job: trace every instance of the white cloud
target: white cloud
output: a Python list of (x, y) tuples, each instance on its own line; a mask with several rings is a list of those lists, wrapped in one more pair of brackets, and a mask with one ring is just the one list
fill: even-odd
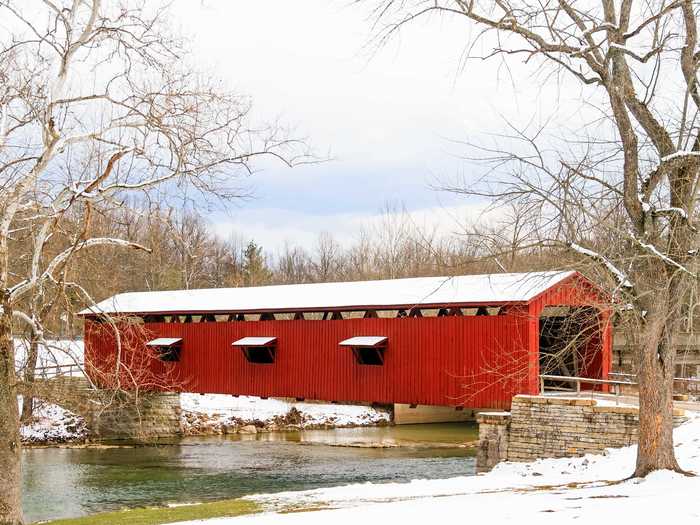
[[(174, 21), (193, 37), (193, 52), (202, 67), (210, 69), (233, 89), (252, 96), (257, 117), (297, 124), (297, 133), (308, 137), (318, 153), (330, 152), (333, 162), (289, 170), (278, 165), (266, 167), (250, 180), (256, 200), (232, 212), (232, 220), (211, 217), (221, 235), (233, 229), (270, 247), (277, 247), (286, 240), (307, 246), (313, 243), (319, 231), (329, 231), (345, 243), (356, 235), (360, 226), (373, 219), (385, 202), (404, 202), (411, 212), (437, 223), (444, 232), (457, 229), (451, 215), (435, 205), (435, 195), (428, 188), (435, 177), (449, 179), (466, 168), (457, 156), (465, 150), (448, 140), (480, 141), (489, 133), (500, 133), (506, 129), (502, 118), (517, 122), (544, 121), (553, 111), (561, 111), (559, 122), (581, 122), (582, 92), (531, 75), (536, 67), (513, 59), (506, 69), (501, 61), (470, 60), (463, 69), (460, 64), (469, 39), (470, 25), (459, 17), (440, 17), (410, 25), (400, 35), (372, 56), (366, 49), (373, 29), (367, 12), (346, 0), (270, 0), (265, 2), (212, 0), (176, 0)], [(447, 208), (467, 213), (481, 205), (448, 200)]]
[[(221, 220), (213, 223), (214, 230), (219, 237), (225, 239), (233, 235), (242, 237), (245, 241), (253, 239), (269, 252), (275, 252), (286, 243), (312, 249), (321, 233), (328, 232), (332, 234), (334, 239), (345, 247), (356, 241), (359, 233), (363, 228), (367, 230), (381, 227), (387, 217), (386, 212), (359, 213), (315, 214), (276, 208), (258, 208), (249, 210), (244, 210), (227, 220)], [(409, 211), (407, 217), (410, 223), (426, 231), (435, 231), (438, 236), (463, 233), (465, 223), (488, 222), (495, 220), (495, 213), (485, 213), (485, 206), (481, 204), (465, 205), (437, 206)], [(402, 214), (400, 208), (387, 213), (399, 220)]]

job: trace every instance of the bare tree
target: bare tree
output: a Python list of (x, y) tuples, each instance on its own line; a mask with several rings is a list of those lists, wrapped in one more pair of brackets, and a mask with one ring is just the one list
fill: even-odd
[(276, 280), (283, 284), (295, 284), (309, 282), (310, 276), (310, 267), (311, 263), (308, 255), (300, 246), (291, 246), (286, 242), (278, 256), (275, 271)]
[[(70, 276), (73, 262), (84, 252), (104, 246), (146, 252), (149, 248), (127, 239), (93, 235), (92, 218), (103, 209), (126, 206), (130, 193), (152, 194), (157, 188), (160, 196), (181, 196), (181, 202), (204, 206), (213, 196), (221, 202), (239, 195), (235, 174), (250, 171), (249, 164), (256, 155), (271, 155), (291, 164), (298, 144), (288, 141), (279, 127), (254, 127), (247, 121), (250, 104), (246, 98), (224, 91), (217, 81), (197, 73), (186, 53), (186, 43), (168, 33), (166, 11), (153, 2), (81, 0), (0, 1), (0, 17), (9, 32), (0, 37), (0, 308), (0, 525), (22, 524), (20, 497), (20, 446), (17, 396), (24, 384), (15, 374), (14, 334), (25, 324), (37, 335), (43, 332), (39, 313), (45, 303), (34, 299), (49, 296), (58, 288), (91, 301), (79, 275)], [(30, 242), (17, 242), (23, 235)]]
[(178, 259), (181, 276), (181, 283), (178, 288), (190, 289), (196, 287), (207, 271), (207, 255), (212, 244), (212, 239), (202, 219), (193, 213), (188, 213), (176, 218), (170, 217), (167, 231), (172, 233), (172, 248), (169, 255)]
[(314, 280), (321, 282), (327, 282), (338, 276), (341, 262), (339, 255), (341, 250), (339, 245), (329, 232), (322, 232), (317, 239), (311, 264), (314, 274)]
[[(384, 21), (379, 40), (388, 38), (406, 24), (432, 15), (457, 17), (476, 29), (467, 54), (472, 58), (499, 58), (507, 65), (520, 58), (531, 65), (540, 82), (560, 82), (569, 87), (577, 84), (583, 98), (600, 109), (596, 119), (580, 123), (580, 134), (547, 135), (544, 129), (514, 129), (494, 147), (481, 147), (469, 158), (486, 162), (488, 168), (485, 177), (452, 186), (453, 190), (472, 196), (488, 197), (495, 206), (516, 203), (536, 212), (535, 223), (542, 242), (563, 245), (587, 258), (608, 274), (612, 293), (631, 309), (642, 336), (639, 352), (640, 408), (640, 435), (635, 475), (641, 477), (656, 469), (680, 470), (674, 454), (672, 431), (672, 390), (676, 344), (674, 338), (679, 328), (681, 300), (697, 276), (698, 237), (695, 222), (700, 184), (700, 132), (698, 120), (700, 97), (697, 80), (698, 54), (697, 3), (690, 0), (633, 2), (552, 0), (539, 1), (517, 0), (478, 1), (450, 0), (410, 1), (386, 0), (374, 3), (379, 21)], [(487, 50), (485, 56), (477, 57), (476, 44)]]
[(212, 287), (231, 287), (239, 284), (242, 278), (242, 270), (244, 248), (245, 244), (242, 237), (231, 234), (224, 242), (214, 242), (214, 247), (211, 256), (210, 274), (209, 278)]

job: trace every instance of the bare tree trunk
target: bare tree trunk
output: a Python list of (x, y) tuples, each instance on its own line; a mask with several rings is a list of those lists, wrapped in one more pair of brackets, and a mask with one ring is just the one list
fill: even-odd
[(674, 348), (670, 340), (670, 332), (666, 322), (656, 323), (661, 326), (660, 330), (651, 325), (646, 343), (641, 352), (638, 372), (640, 413), (639, 428), (639, 444), (634, 477), (643, 477), (655, 470), (665, 469), (681, 471), (676, 459), (673, 443), (673, 396)]
[(31, 393), (31, 386), (35, 379), (35, 374), (38, 355), (38, 340), (35, 333), (33, 333), (30, 341), (30, 345), (24, 372), (24, 380), (28, 388), (25, 390), (28, 394), (24, 396), (22, 406), (22, 410), (20, 420), (23, 424), (29, 422), (33, 416), (33, 410), (34, 398), (28, 393)]
[(14, 347), (12, 337), (12, 312), (8, 301), (3, 301), (3, 311), (0, 315), (0, 525), (19, 525), (23, 524), (21, 505), (21, 470), (20, 461), (21, 443), (19, 433), (19, 413), (17, 399), (14, 354)]

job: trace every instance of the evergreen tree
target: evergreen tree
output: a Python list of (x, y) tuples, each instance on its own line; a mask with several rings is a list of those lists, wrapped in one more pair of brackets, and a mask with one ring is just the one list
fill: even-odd
[(248, 244), (243, 255), (243, 284), (246, 286), (253, 286), (268, 283), (273, 275), (268, 266), (263, 253), (262, 246), (258, 246), (252, 239)]

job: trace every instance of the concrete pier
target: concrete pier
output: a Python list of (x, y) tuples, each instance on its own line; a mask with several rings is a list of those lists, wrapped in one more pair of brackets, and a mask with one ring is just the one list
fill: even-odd
[(469, 409), (457, 410), (453, 407), (439, 406), (420, 405), (394, 404), (394, 423), (398, 425), (409, 424), (434, 423), (462, 422), (475, 420), (478, 409)]

